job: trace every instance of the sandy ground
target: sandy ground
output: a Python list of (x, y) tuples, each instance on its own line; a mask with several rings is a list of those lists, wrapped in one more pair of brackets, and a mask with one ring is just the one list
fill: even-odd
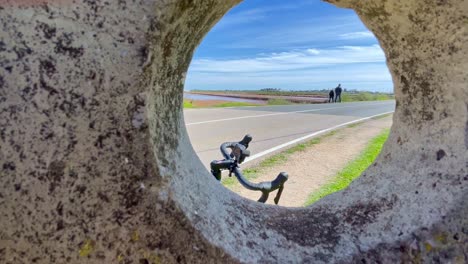
[[(268, 181), (272, 180), (277, 176), (279, 172), (284, 171), (289, 174), (289, 179), (286, 183), (279, 204), (283, 206), (294, 207), (299, 207), (303, 206), (310, 193), (316, 190), (321, 186), (325, 184), (349, 162), (357, 157), (365, 147), (370, 139), (378, 135), (383, 129), (391, 127), (392, 121), (392, 117), (388, 116), (380, 119), (371, 120), (354, 127), (349, 127), (338, 130), (336, 134), (322, 139), (321, 142), (310, 147), (305, 152), (297, 152), (288, 158), (287, 162), (272, 167), (263, 172), (261, 176), (254, 180), (255, 182)], [(248, 190), (237, 185), (233, 190), (242, 196), (256, 201), (262, 193)], [(273, 203), (276, 192), (271, 193), (267, 203)]]

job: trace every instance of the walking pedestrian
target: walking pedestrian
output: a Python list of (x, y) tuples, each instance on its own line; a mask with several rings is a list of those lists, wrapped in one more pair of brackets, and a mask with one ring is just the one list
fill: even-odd
[(331, 103), (335, 102), (334, 101), (334, 95), (335, 97), (334, 89), (331, 89), (329, 92), (329, 98), (328, 102)]
[(341, 95), (342, 91), (341, 84), (339, 84), (335, 89), (335, 98), (334, 102), (337, 102), (339, 99), (340, 104), (341, 102)]

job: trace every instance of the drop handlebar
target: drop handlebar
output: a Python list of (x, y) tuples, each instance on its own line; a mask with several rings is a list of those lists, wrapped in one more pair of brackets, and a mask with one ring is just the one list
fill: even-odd
[[(221, 180), (221, 170), (229, 170), (229, 176), (234, 174), (243, 187), (253, 191), (260, 191), (262, 194), (258, 201), (264, 203), (266, 202), (269, 196), (270, 192), (278, 190), (276, 197), (274, 199), (275, 204), (278, 204), (284, 187), (284, 183), (288, 180), (288, 174), (282, 171), (273, 181), (256, 183), (250, 182), (242, 173), (238, 165), (244, 162), (245, 158), (249, 156), (250, 152), (247, 148), (252, 139), (251, 135), (246, 135), (240, 142), (226, 142), (220, 145), (220, 150), (224, 158), (223, 160), (213, 160), (210, 165), (213, 176), (219, 181)], [(228, 149), (232, 149), (229, 154)]]

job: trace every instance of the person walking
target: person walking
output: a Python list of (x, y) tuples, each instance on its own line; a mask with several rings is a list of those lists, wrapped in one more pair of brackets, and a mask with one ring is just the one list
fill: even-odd
[(334, 101), (334, 98), (335, 94), (334, 93), (334, 89), (331, 89), (329, 92), (329, 98), (328, 102), (331, 103), (335, 102)]
[(337, 102), (339, 99), (340, 104), (341, 102), (341, 95), (342, 91), (341, 84), (339, 84), (335, 89), (335, 97), (334, 102)]

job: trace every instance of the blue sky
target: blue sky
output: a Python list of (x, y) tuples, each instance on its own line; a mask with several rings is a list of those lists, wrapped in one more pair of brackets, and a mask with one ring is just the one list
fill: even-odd
[(374, 36), (367, 29), (352, 10), (340, 9), (330, 4), (317, 0), (245, 0), (224, 16), (206, 36), (196, 51), (188, 72), (184, 90), (202, 89), (207, 90), (223, 90), (227, 89), (248, 90), (270, 87), (281, 88), (285, 90), (309, 90), (334, 88), (340, 82), (344, 88), (350, 89), (391, 92), (394, 88), (385, 61), (385, 57)]

